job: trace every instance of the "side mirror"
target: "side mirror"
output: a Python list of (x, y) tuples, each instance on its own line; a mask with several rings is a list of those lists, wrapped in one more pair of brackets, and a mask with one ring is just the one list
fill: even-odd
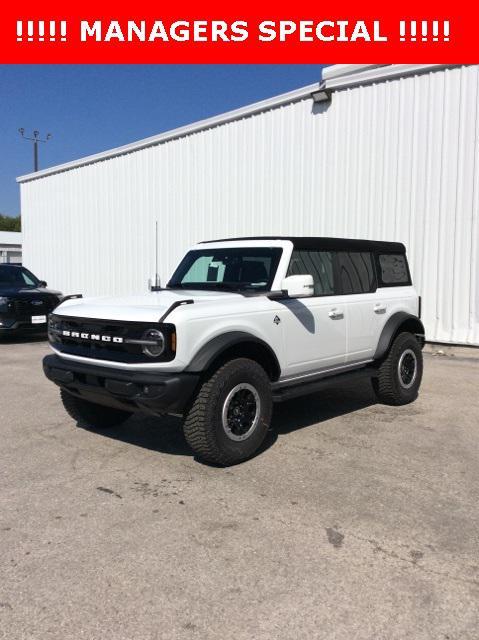
[(291, 298), (295, 298), (310, 297), (314, 295), (314, 281), (312, 275), (291, 275), (282, 280), (281, 289)]
[(47, 286), (47, 282), (42, 280), (40, 281), (39, 282), (39, 287), (44, 288), (48, 287)]

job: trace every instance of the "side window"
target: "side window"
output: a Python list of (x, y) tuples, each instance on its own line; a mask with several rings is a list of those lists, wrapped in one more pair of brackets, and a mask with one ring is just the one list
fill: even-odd
[(304, 250), (294, 250), (291, 259), (288, 269), (287, 275), (312, 275), (314, 282), (314, 296), (334, 295), (333, 261), (331, 252), (326, 251)]
[(34, 286), (35, 284), (34, 280), (31, 278), (26, 270), (22, 270), (21, 275), (26, 285), (27, 284), (29, 286)]
[(404, 254), (380, 254), (378, 258), (379, 262), (379, 273), (380, 283), (386, 286), (406, 286), (411, 284), (406, 257)]
[(376, 290), (376, 279), (374, 270), (373, 261), (371, 253), (355, 251), (356, 252), (338, 252), (338, 270), (342, 294), (355, 294), (368, 293)]

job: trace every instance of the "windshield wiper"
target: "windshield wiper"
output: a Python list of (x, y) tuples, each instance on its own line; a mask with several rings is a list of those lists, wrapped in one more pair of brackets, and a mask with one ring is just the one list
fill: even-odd
[(198, 290), (212, 291), (217, 290), (234, 292), (246, 289), (259, 290), (259, 288), (251, 285), (242, 285), (238, 283), (218, 282), (212, 282), (196, 283), (175, 283), (172, 285), (167, 285), (168, 289)]
[(217, 290), (226, 291), (231, 291), (233, 292), (238, 290), (238, 287), (234, 283), (218, 282), (205, 282), (203, 283), (194, 283), (183, 285), (182, 284), (182, 288), (189, 290), (196, 290), (213, 291)]
[(251, 284), (244, 284), (238, 286), (238, 290), (260, 291), (264, 291), (264, 289), (265, 285), (256, 286)]
[(215, 289), (219, 289), (233, 291), (237, 290), (237, 287), (235, 286), (231, 283), (219, 282), (214, 282), (216, 283), (212, 283), (212, 288)]

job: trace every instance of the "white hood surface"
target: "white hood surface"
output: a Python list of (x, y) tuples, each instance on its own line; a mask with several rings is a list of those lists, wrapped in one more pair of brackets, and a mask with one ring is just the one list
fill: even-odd
[(77, 317), (146, 322), (158, 321), (171, 305), (182, 300), (193, 300), (195, 304), (205, 304), (211, 302), (225, 301), (239, 298), (240, 294), (225, 292), (178, 289), (172, 290), (165, 289), (157, 292), (149, 292), (141, 295), (118, 297), (107, 297), (72, 299), (68, 300), (57, 307), (54, 313), (62, 316)]

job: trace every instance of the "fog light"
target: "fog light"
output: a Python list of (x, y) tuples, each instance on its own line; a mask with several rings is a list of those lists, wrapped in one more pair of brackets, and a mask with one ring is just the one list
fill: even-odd
[[(142, 335), (142, 340), (147, 340), (152, 342), (152, 344), (146, 344), (142, 346), (142, 352), (147, 356), (155, 358), (160, 356), (164, 352), (165, 346), (165, 339), (164, 334), (160, 331), (156, 329), (149, 329)], [(154, 341), (157, 344), (153, 344)]]

